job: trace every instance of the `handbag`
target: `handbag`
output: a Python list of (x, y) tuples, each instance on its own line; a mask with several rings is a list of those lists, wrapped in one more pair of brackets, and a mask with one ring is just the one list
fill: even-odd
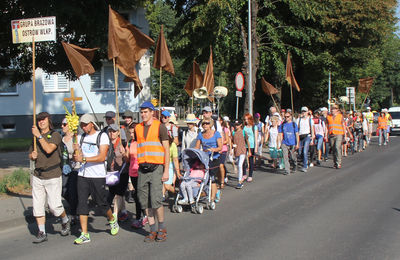
[(106, 179), (106, 185), (110, 186), (114, 186), (118, 184), (120, 180), (120, 175), (124, 168), (125, 168), (126, 164), (125, 162), (124, 162), (120, 170), (118, 171), (107, 172)]

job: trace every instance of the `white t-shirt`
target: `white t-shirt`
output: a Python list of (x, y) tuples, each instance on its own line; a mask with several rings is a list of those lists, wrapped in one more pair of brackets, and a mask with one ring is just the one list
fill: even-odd
[(269, 147), (272, 148), (277, 148), (277, 143), (278, 131), (278, 127), (270, 127), (269, 130)]
[[(88, 162), (83, 164), (79, 171), (78, 176), (90, 178), (106, 178), (106, 173), (105, 162)], [(84, 157), (93, 157), (99, 155), (99, 149), (96, 143), (97, 137), (100, 131), (96, 131), (96, 133), (92, 135), (86, 135), (83, 140), (81, 149)], [(100, 139), (100, 145), (109, 145), (109, 138), (107, 134), (103, 133)], [(77, 139), (79, 143), (81, 139), (81, 135), (79, 135)]]
[(299, 135), (307, 134), (311, 134), (311, 130), (310, 126), (313, 127), (314, 123), (312, 119), (309, 117), (304, 117), (306, 118), (301, 118), (297, 119), (297, 122), (296, 122), (299, 128)]

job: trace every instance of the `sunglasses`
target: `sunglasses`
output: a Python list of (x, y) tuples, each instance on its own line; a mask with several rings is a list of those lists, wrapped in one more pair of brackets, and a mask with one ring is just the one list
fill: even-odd
[(112, 117), (106, 117), (106, 120), (108, 120), (112, 119)]
[(67, 126), (67, 123), (62, 123), (63, 128), (64, 127)]
[(203, 122), (202, 125), (210, 125), (210, 122)]
[(292, 116), (285, 116), (285, 118), (290, 118)]

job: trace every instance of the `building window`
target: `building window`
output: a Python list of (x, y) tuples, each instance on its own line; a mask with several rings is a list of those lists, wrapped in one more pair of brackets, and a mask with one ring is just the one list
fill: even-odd
[(6, 73), (0, 78), (0, 95), (18, 95), (17, 88), (17, 86), (12, 86), (10, 81), (11, 75), (12, 74)]
[(7, 124), (2, 124), (2, 131), (5, 132), (15, 132), (16, 130), (16, 125), (13, 123), (5, 123)]
[(54, 74), (43, 73), (43, 84), (44, 92), (68, 92), (69, 90), (69, 81), (64, 75), (60, 73)]
[[(102, 70), (97, 71), (90, 76), (91, 78), (91, 91), (108, 91), (115, 90), (114, 77), (114, 72), (112, 64), (104, 64), (101, 69)], [(118, 75), (118, 90), (131, 90), (131, 82), (124, 82), (125, 76), (126, 75), (122, 74), (119, 70)]]

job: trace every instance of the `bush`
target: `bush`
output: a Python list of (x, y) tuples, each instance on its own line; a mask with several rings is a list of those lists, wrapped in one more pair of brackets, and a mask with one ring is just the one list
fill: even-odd
[(12, 174), (6, 176), (0, 180), (0, 193), (6, 193), (10, 192), (17, 193), (20, 191), (25, 191), (30, 188), (30, 174), (29, 172), (22, 169), (17, 169), (19, 170), (15, 170)]
[(19, 151), (28, 151), (29, 147), (32, 143), (32, 138), (2, 138), (4, 139), (0, 139), (0, 151), (4, 152)]

